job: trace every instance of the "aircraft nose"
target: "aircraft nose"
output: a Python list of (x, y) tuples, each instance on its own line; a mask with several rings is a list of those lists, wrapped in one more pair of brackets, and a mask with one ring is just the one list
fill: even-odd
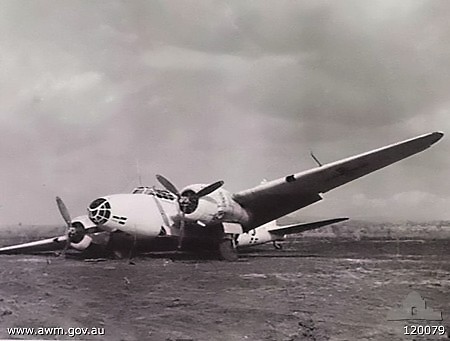
[(109, 202), (104, 198), (98, 198), (91, 203), (88, 208), (88, 215), (90, 220), (97, 225), (104, 224), (110, 219), (111, 215), (111, 206)]

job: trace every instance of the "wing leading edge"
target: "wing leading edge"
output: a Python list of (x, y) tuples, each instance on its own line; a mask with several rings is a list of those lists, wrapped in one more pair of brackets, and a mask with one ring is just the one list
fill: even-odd
[(61, 250), (64, 248), (65, 242), (67, 240), (67, 236), (58, 236), (60, 237), (55, 237), (26, 243), (4, 247), (0, 248), (0, 254), (22, 253), (29, 253), (50, 251)]
[(443, 137), (443, 132), (433, 132), (364, 153), (327, 164), (309, 170), (286, 176), (234, 194), (234, 199), (251, 213), (251, 221), (243, 228), (247, 231), (282, 216), (321, 200), (321, 194), (380, 169), (427, 149)]

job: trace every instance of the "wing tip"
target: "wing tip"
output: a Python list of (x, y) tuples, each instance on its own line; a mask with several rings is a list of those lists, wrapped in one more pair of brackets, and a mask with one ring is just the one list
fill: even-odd
[(350, 219), (349, 217), (343, 217), (341, 218), (335, 218), (335, 219), (337, 222), (346, 221)]
[(412, 139), (400, 142), (399, 144), (416, 141), (420, 143), (422, 147), (426, 149), (427, 148), (433, 145), (443, 138), (444, 134), (444, 133), (440, 131), (437, 131), (428, 133), (412, 138)]
[(436, 137), (436, 142), (441, 139), (444, 135), (444, 132), (440, 131), (437, 131), (433, 133)]

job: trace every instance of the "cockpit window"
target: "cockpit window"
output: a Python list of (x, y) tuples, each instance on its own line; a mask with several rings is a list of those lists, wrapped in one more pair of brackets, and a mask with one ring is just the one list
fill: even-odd
[(153, 187), (136, 187), (132, 192), (132, 194), (143, 194), (152, 195), (157, 197), (163, 199), (174, 201), (176, 198), (173, 194), (166, 190), (162, 189), (157, 189)]

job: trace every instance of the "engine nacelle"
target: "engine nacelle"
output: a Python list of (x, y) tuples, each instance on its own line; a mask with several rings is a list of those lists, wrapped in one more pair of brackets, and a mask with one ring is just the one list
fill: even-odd
[(82, 251), (88, 248), (92, 241), (92, 238), (88, 235), (86, 235), (85, 230), (89, 228), (97, 226), (89, 219), (87, 215), (83, 215), (75, 218), (72, 221), (72, 225), (75, 229), (75, 234), (71, 238), (71, 244), (70, 242), (71, 247), (77, 250)]
[[(248, 222), (249, 218), (248, 212), (233, 200), (231, 193), (226, 190), (219, 188), (210, 194), (203, 197), (199, 198), (198, 204), (193, 213), (185, 214), (185, 218), (194, 221), (198, 221), (204, 224), (210, 224), (224, 222), (237, 223), (244, 224)], [(201, 184), (195, 184), (187, 187), (182, 190), (182, 194), (189, 190), (197, 192), (207, 185)]]
[(92, 242), (92, 238), (90, 236), (86, 235), (81, 239), (81, 241), (77, 243), (73, 243), (73, 242), (70, 244), (72, 248), (76, 249), (77, 250), (82, 251), (86, 249), (90, 246)]

